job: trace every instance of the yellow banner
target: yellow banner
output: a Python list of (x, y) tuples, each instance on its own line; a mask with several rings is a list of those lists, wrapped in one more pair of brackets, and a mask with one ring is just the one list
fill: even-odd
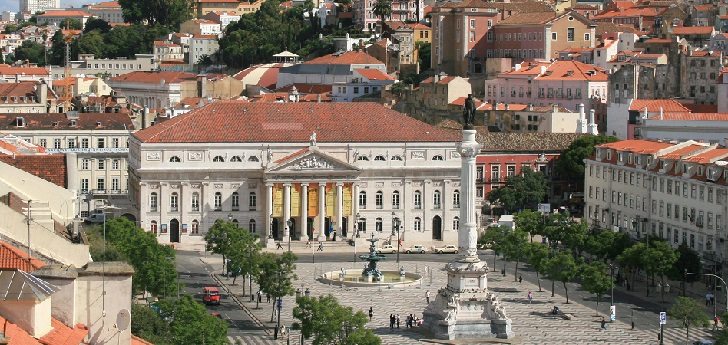
[(274, 184), (273, 189), (273, 217), (283, 217), (283, 186), (280, 184)]
[(313, 184), (309, 186), (308, 191), (308, 213), (309, 217), (314, 217), (318, 216), (318, 186), (314, 184)]
[(336, 189), (336, 185), (332, 183), (328, 183), (326, 187), (326, 215), (329, 216), (335, 216)]
[(347, 183), (344, 185), (343, 194), (343, 216), (346, 217), (347, 215), (351, 215), (353, 213), (352, 202), (353, 198), (352, 194), (353, 192), (352, 187), (352, 183)]
[(300, 188), (301, 188), (300, 184), (295, 184), (291, 186), (291, 217), (296, 217), (300, 216)]

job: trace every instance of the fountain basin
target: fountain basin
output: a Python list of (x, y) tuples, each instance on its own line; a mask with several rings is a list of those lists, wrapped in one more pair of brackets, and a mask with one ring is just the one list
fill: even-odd
[(423, 276), (419, 274), (406, 272), (404, 276), (401, 276), (399, 271), (382, 271), (383, 277), (383, 281), (369, 281), (367, 276), (362, 275), (362, 270), (358, 269), (344, 270), (345, 275), (342, 280), (341, 275), (342, 271), (329, 271), (320, 276), (317, 280), (321, 283), (338, 286), (361, 287), (373, 287), (388, 286), (397, 287), (410, 286), (419, 284)]

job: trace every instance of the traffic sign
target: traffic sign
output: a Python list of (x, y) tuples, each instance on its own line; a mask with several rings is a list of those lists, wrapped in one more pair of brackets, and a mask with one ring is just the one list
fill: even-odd
[(660, 323), (661, 325), (665, 325), (666, 323), (667, 315), (666, 317), (666, 312), (660, 312)]
[(277, 301), (277, 305), (276, 306), (278, 310), (281, 310), (282, 308), (282, 300), (280, 297)]

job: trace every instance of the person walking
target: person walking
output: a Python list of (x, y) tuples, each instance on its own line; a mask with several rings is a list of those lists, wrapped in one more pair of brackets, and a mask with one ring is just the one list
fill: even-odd
[(368, 313), (369, 317), (370, 322), (371, 321), (373, 317), (373, 307), (370, 306)]
[(262, 290), (258, 290), (257, 295), (258, 303), (262, 302)]
[(276, 242), (277, 247), (275, 248), (278, 249), (283, 249), (281, 242)]
[(399, 330), (400, 326), (400, 318), (399, 314), (396, 314), (396, 326)]
[(527, 297), (530, 305), (532, 302), (533, 296), (531, 291), (529, 291)]
[(600, 331), (602, 330), (606, 330), (606, 322), (603, 316), (601, 319), (601, 326)]
[(395, 320), (395, 316), (394, 314), (390, 314), (390, 329), (393, 329), (394, 328)]
[(271, 297), (270, 293), (266, 293), (266, 303), (270, 303)]
[(706, 306), (710, 305), (710, 293), (707, 293), (705, 296), (705, 304)]
[(306, 248), (311, 248), (311, 244), (310, 240), (307, 240), (306, 245), (305, 249)]
[(718, 330), (719, 328), (719, 321), (720, 321), (718, 316), (716, 316), (713, 321), (714, 321), (713, 330)]
[(520, 282), (518, 283), (522, 283), (522, 279), (523, 280), (521, 275), (519, 275), (518, 281)]
[(318, 251), (323, 251), (323, 244), (324, 243), (320, 242), (319, 243), (317, 250)]
[(426, 292), (426, 301), (429, 305), (430, 301), (430, 294), (429, 290), (427, 291)]

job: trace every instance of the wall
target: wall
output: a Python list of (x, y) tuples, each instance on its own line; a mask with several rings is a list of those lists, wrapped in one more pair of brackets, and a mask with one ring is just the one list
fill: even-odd
[(5, 163), (0, 163), (0, 194), (7, 194), (7, 192), (13, 192), (25, 199), (30, 199), (49, 203), (50, 211), (54, 220), (66, 224), (71, 222), (77, 213), (76, 206), (76, 195), (71, 191), (21, 170)]
[(0, 302), (0, 311), (5, 318), (27, 332), (34, 337), (39, 338), (45, 335), (52, 330), (51, 321), (51, 298), (36, 302), (34, 301), (15, 301), (7, 300)]
[[(124, 331), (119, 331), (116, 327), (117, 314), (123, 309), (131, 310), (131, 300), (132, 280), (131, 276), (120, 276), (111, 274), (111, 266), (117, 264), (112, 262), (107, 265), (107, 271), (103, 279), (100, 272), (91, 273), (79, 271), (79, 278), (77, 279), (76, 308), (79, 312), (77, 316), (77, 321), (88, 326), (89, 332), (90, 344), (131, 344), (130, 328)], [(106, 290), (105, 300), (101, 297), (104, 290)], [(98, 266), (101, 264), (93, 264)]]

